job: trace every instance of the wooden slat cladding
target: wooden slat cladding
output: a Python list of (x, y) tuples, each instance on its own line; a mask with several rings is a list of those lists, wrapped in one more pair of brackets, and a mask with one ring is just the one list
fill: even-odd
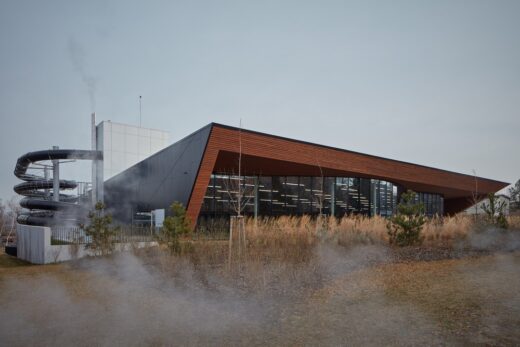
[[(406, 188), (443, 194), (446, 199), (456, 198), (461, 199), (469, 198), (475, 188), (475, 177), (403, 162), (301, 142), (249, 131), (241, 131), (242, 152), (245, 159), (243, 169), (247, 174), (296, 175), (299, 168), (303, 171), (298, 175), (306, 175), (310, 172), (319, 172), (321, 167), (325, 175), (336, 176), (336, 175), (368, 177), (386, 180), (400, 185)], [(224, 168), (237, 172), (237, 166), (231, 167), (234, 158), (233, 153), (239, 153), (239, 129), (214, 124), (208, 142), (188, 207), (188, 215), (195, 221), (199, 213), (203, 199), (211, 174), (215, 167)], [(479, 194), (496, 192), (508, 184), (477, 177)], [(255, 160), (262, 164), (255, 166)]]
[(193, 226), (195, 226), (207, 188), (216, 160), (219, 150), (219, 143), (211, 139), (216, 128), (213, 126), (200, 164), (199, 171), (192, 190), (192, 193), (187, 206), (187, 215), (190, 219)]

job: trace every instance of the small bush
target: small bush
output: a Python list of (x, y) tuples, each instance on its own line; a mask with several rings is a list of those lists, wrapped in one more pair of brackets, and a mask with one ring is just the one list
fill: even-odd
[(85, 231), (86, 235), (91, 237), (91, 242), (85, 246), (92, 249), (99, 254), (104, 255), (111, 253), (113, 250), (113, 238), (119, 228), (111, 228), (112, 220), (111, 215), (104, 213), (105, 205), (99, 201), (95, 206), (95, 210), (89, 213), (90, 224), (86, 228), (82, 227)]
[(182, 203), (178, 202), (174, 202), (171, 206), (172, 215), (165, 218), (161, 231), (158, 237), (160, 243), (168, 247), (171, 253), (180, 251), (179, 236), (187, 234), (191, 232), (191, 224), (189, 219), (186, 214), (186, 211)]
[(421, 230), (426, 221), (424, 214), (424, 206), (420, 203), (415, 202), (416, 193), (410, 190), (409, 190), (401, 195), (401, 200), (397, 207), (397, 213), (388, 219), (387, 230), (390, 244), (394, 244), (400, 246), (407, 246), (422, 243)]

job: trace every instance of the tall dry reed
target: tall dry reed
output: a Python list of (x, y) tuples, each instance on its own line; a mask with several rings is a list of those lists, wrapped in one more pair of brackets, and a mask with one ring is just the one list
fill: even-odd
[[(293, 264), (306, 262), (311, 259), (318, 243), (323, 243), (345, 247), (372, 244), (388, 244), (387, 224), (389, 220), (379, 216), (370, 218), (362, 216), (350, 216), (339, 219), (330, 217), (314, 218), (307, 216), (282, 216), (270, 218), (246, 218), (246, 227), (247, 249), (239, 251), (237, 246), (233, 249), (232, 260), (239, 262), (247, 255), (248, 263), (259, 265), (274, 261), (280, 261)], [(428, 218), (422, 230), (423, 245), (430, 247), (440, 247), (451, 246), (469, 238), (472, 234), (487, 230), (488, 226), (484, 221), (468, 215), (458, 215), (451, 217)], [(194, 265), (216, 265), (226, 263), (229, 255), (227, 235), (221, 234), (225, 237), (218, 241), (211, 237), (192, 237), (185, 241), (185, 252), (181, 257), (188, 256)], [(520, 217), (508, 217), (511, 232), (517, 232), (520, 228)], [(232, 244), (238, 246), (238, 238)]]
[[(146, 262), (151, 264), (156, 263), (161, 271), (170, 273), (182, 283), (183, 276), (197, 276), (204, 285), (211, 286), (211, 278), (217, 273), (228, 283), (238, 283), (245, 288), (265, 290), (279, 287), (281, 281), (287, 281), (287, 287), (294, 287), (294, 283), (298, 283), (297, 287), (304, 287), (309, 283), (319, 283), (323, 275), (323, 256), (333, 256), (339, 250), (339, 254), (346, 254), (350, 252), (341, 252), (341, 248), (353, 250), (354, 259), (358, 245), (388, 244), (387, 226), (388, 220), (382, 217), (373, 217), (353, 216), (339, 219), (326, 217), (320, 218), (283, 216), (275, 218), (246, 219), (246, 229), (247, 247), (239, 250), (236, 232), (230, 256), (228, 239), (216, 240), (210, 237), (185, 238), (181, 253), (172, 254), (156, 249), (137, 250), (142, 255), (147, 255)], [(443, 253), (446, 247), (454, 246), (452, 250), (459, 250), (467, 246), (471, 249), (493, 249), (496, 242), (492, 240), (508, 233), (485, 232), (489, 229), (479, 220), (475, 220), (473, 216), (460, 216), (428, 219), (422, 231), (424, 248), (432, 248), (439, 247)], [(510, 218), (511, 234), (520, 231), (520, 217)], [(382, 247), (369, 246), (363, 249), (376, 250), (377, 256), (371, 255), (375, 259), (380, 259)], [(482, 230), (481, 238), (473, 238)], [(424, 256), (432, 256), (429, 249)], [(368, 261), (364, 258), (359, 260), (363, 264)], [(403, 249), (405, 253), (416, 249)], [(511, 238), (505, 237), (505, 242)]]
[[(248, 219), (246, 223), (247, 234), (250, 241), (257, 245), (273, 246), (277, 245), (304, 244), (310, 245), (319, 240), (327, 240), (345, 246), (362, 243), (363, 244), (388, 243), (387, 229), (388, 219), (378, 216), (373, 217), (357, 216), (349, 216), (339, 219), (330, 217), (314, 218), (307, 216), (298, 217), (292, 216), (283, 216), (278, 218)], [(465, 238), (470, 232), (476, 228), (476, 223), (471, 216), (457, 215), (452, 217), (435, 217), (427, 220), (422, 231), (423, 240), (427, 245), (445, 244), (457, 240)], [(520, 218), (516, 219), (510, 218), (510, 225), (518, 228)]]
[(455, 240), (459, 240), (464, 238), (475, 229), (476, 223), (473, 217), (464, 215), (454, 215), (456, 216), (440, 217), (435, 217), (428, 220), (424, 226), (422, 231), (423, 241), (425, 244), (432, 245), (444, 244), (449, 243)]

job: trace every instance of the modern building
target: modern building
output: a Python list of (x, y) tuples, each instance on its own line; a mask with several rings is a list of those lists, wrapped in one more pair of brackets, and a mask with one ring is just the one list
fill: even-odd
[(479, 199), (508, 185), (507, 183), (350, 151), (218, 124), (212, 123), (105, 181), (105, 202), (117, 219), (123, 222), (130, 222), (135, 214), (160, 209), (168, 210), (173, 201), (178, 201), (184, 204), (192, 221), (200, 225), (236, 214), (237, 197), (240, 192), (244, 214), (254, 216), (300, 215), (305, 214), (315, 215), (321, 213), (340, 217), (346, 214), (380, 215), (387, 216), (393, 213), (401, 192), (410, 189), (418, 193), (417, 199), (423, 203), (428, 215), (442, 215), (453, 214), (463, 211), (470, 206), (476, 180), (478, 185)]
[[(490, 203), (487, 197), (481, 201), (476, 204), (474, 204), (466, 209), (465, 212), (467, 214), (472, 215), (476, 214), (481, 215), (486, 213), (484, 208), (484, 204), (485, 205), (489, 206)], [(504, 194), (496, 194), (496, 199), (495, 206), (503, 206), (502, 212), (506, 215), (510, 215), (510, 197)]]

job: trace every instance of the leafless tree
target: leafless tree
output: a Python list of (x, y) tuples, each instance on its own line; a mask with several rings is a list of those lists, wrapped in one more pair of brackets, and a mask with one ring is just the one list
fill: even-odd
[(479, 201), (478, 188), (478, 179), (475, 168), (472, 171), (474, 176), (475, 186), (475, 188), (473, 192), (472, 193), (471, 202), (473, 205), (475, 210), (474, 215), (475, 220), (477, 219), (478, 215), (478, 205)]
[(3, 242), (4, 240), (4, 228), (6, 224), (6, 218), (7, 220), (6, 211), (6, 207), (0, 199), (0, 242)]
[(52, 251), (51, 252), (54, 262), (54, 263), (58, 263), (59, 258), (62, 251), (62, 245), (56, 245), (52, 247)]
[[(321, 173), (319, 178), (318, 179), (318, 185), (320, 186), (319, 191), (320, 189), (319, 193), (315, 193), (314, 196), (314, 201), (318, 209), (319, 215), (321, 218), (323, 215), (323, 209), (325, 197), (324, 186), (324, 178), (323, 173)], [(320, 170), (321, 172), (321, 167)]]
[(222, 175), (223, 187), (229, 203), (233, 216), (238, 218), (242, 218), (246, 208), (254, 198), (254, 182), (249, 181), (247, 177), (243, 177), (232, 172), (228, 174)]
[[(3, 224), (3, 228), (4, 234), (8, 234), (5, 241), (6, 245), (11, 242), (16, 234), (16, 220), (18, 216), (21, 211), (21, 207), (20, 207), (18, 197), (12, 197), (7, 203), (7, 208), (4, 212), (4, 216), (5, 220)], [(8, 227), (8, 229), (5, 228)]]
[(240, 258), (242, 254), (242, 250), (246, 251), (246, 236), (245, 223), (243, 214), (246, 207), (254, 197), (254, 184), (248, 183), (244, 176), (242, 178), (242, 123), (240, 119), (240, 125), (238, 135), (239, 148), (238, 159), (238, 174), (236, 175), (233, 173), (224, 176), (224, 188), (227, 194), (230, 206), (234, 214), (231, 218), (230, 223), (229, 247), (228, 262), (231, 267), (231, 260), (233, 248), (233, 233), (236, 228), (238, 235), (238, 253)]
[(508, 189), (509, 195), (510, 195), (511, 207), (512, 210), (516, 211), (520, 210), (520, 178), (515, 184)]
[[(325, 199), (325, 193), (324, 189), (325, 179), (322, 167), (320, 163), (318, 153), (315, 153), (316, 162), (320, 172), (319, 183), (320, 189), (320, 193), (315, 195), (314, 191), (312, 195), (314, 202), (318, 208), (319, 213), (316, 225), (317, 231), (321, 231), (325, 228), (327, 223), (325, 223), (326, 219), (325, 219), (323, 214), (323, 210)], [(311, 187), (311, 193), (313, 188)]]

